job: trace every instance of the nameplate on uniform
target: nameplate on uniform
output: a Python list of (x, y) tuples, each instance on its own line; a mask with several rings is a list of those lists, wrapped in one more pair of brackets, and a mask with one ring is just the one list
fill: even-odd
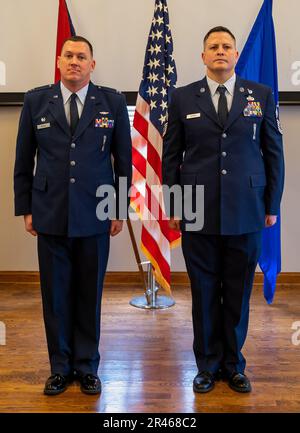
[(95, 121), (95, 127), (104, 128), (113, 128), (114, 126), (114, 120), (107, 117), (102, 117), (100, 118), (96, 118)]
[(254, 101), (249, 101), (246, 107), (243, 112), (244, 116), (247, 117), (262, 117), (262, 111), (261, 107), (260, 102)]
[(186, 115), (186, 119), (190, 119), (199, 118), (201, 117), (201, 113), (191, 113), (193, 114), (188, 114)]
[(44, 123), (42, 124), (37, 125), (37, 128), (38, 130), (48, 128), (52, 125), (49, 123)]

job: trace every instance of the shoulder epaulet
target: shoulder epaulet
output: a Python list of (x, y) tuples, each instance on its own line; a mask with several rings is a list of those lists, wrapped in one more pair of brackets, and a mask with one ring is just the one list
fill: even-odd
[(29, 90), (28, 93), (37, 92), (37, 91), (51, 89), (53, 86), (53, 84), (48, 84), (50, 85), (45, 85), (34, 88)]
[(104, 86), (98, 86), (98, 89), (113, 93), (119, 94), (123, 93), (122, 92), (116, 89)]

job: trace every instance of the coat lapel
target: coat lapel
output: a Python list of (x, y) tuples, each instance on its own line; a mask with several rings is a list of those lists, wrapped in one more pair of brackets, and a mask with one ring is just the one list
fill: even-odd
[(205, 78), (198, 82), (197, 85), (196, 93), (197, 97), (197, 104), (206, 115), (213, 121), (222, 128), (222, 126), (219, 120), (217, 113), (213, 104), (211, 95), (210, 90), (208, 86), (206, 78)]
[(82, 114), (79, 121), (74, 135), (74, 140), (81, 135), (95, 117), (99, 111), (99, 109), (102, 104), (100, 97), (100, 93), (97, 87), (91, 82), (90, 82), (85, 102)]
[(206, 115), (218, 125), (223, 129), (227, 129), (231, 126), (231, 125), (240, 115), (240, 114), (245, 108), (247, 104), (247, 97), (249, 93), (244, 82), (241, 78), (237, 76), (235, 86), (234, 94), (232, 104), (225, 127), (223, 128), (220, 122), (216, 111), (213, 104), (212, 99), (206, 78), (197, 83), (196, 96), (197, 94), (197, 104)]
[(225, 129), (228, 129), (235, 120), (239, 117), (241, 113), (245, 108), (247, 104), (247, 99), (246, 99), (249, 94), (248, 89), (247, 91), (246, 86), (242, 79), (240, 79), (237, 75), (235, 86), (232, 104), (225, 127)]
[(60, 88), (60, 82), (53, 86), (53, 88), (49, 101), (49, 110), (63, 131), (69, 136), (71, 135), (69, 126), (66, 117), (63, 102), (63, 100)]

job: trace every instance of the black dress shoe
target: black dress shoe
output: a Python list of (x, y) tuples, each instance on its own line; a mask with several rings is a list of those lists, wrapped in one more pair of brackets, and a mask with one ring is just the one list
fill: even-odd
[(234, 372), (229, 378), (228, 383), (230, 388), (237, 392), (244, 393), (246, 393), (251, 392), (252, 388), (250, 382), (248, 378), (245, 374)]
[(101, 392), (101, 382), (98, 376), (96, 375), (91, 374), (87, 374), (85, 375), (79, 375), (78, 378), (81, 385), (81, 390), (83, 393), (90, 394), (100, 394)]
[(68, 376), (66, 376), (59, 374), (52, 374), (47, 380), (45, 384), (44, 393), (44, 394), (49, 395), (56, 395), (61, 393), (65, 391), (70, 381)]
[(211, 391), (214, 387), (215, 383), (215, 379), (214, 374), (208, 371), (202, 371), (197, 374), (193, 381), (193, 388), (194, 392), (201, 393), (205, 393)]

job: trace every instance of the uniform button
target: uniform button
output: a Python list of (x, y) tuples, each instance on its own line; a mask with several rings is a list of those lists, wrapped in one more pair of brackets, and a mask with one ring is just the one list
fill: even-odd
[(227, 154), (224, 150), (222, 153), (223, 158), (224, 157), (228, 156), (227, 155)]
[(227, 134), (225, 133), (223, 133), (222, 136), (223, 138), (227, 138)]
[(70, 178), (70, 183), (75, 183), (75, 178)]
[(227, 174), (227, 170), (224, 169), (221, 171), (222, 175), (226, 175)]
[(76, 164), (76, 162), (74, 161), (70, 161), (70, 165), (73, 166), (77, 165)]
[(75, 148), (76, 146), (75, 142), (74, 144), (73, 142), (71, 145), (71, 148)]

